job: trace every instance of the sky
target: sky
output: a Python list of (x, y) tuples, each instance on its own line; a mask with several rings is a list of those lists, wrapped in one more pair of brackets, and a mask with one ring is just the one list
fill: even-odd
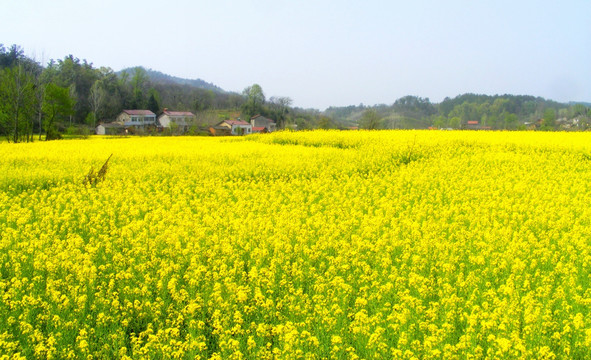
[(229, 91), (239, 92), (255, 83), (261, 86), (267, 98), (274, 96), (290, 96), (295, 107), (323, 109), (332, 106), (389, 104), (406, 95), (421, 96), (435, 102), (464, 93), (532, 95), (563, 102), (572, 101), (591, 101), (591, 0), (585, 0), (495, 0), (402, 1), (270, 0), (231, 1), (227, 0), (136, 1), (116, 0), (87, 1), (83, 0), (0, 0), (0, 42), (7, 47), (13, 44), (21, 45), (27, 55), (43, 63), (70, 55), (117, 71), (127, 67), (141, 66), (179, 77), (204, 80)]

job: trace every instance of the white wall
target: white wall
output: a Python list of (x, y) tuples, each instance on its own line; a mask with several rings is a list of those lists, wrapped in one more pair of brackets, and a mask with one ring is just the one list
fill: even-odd
[(161, 126), (165, 128), (169, 128), (170, 126), (170, 117), (167, 115), (163, 115), (158, 119)]

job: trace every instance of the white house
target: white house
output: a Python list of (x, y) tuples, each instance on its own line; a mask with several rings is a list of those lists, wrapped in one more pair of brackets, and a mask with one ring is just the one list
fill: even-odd
[(184, 132), (188, 130), (189, 126), (195, 122), (195, 116), (192, 112), (170, 111), (164, 108), (164, 112), (158, 117), (158, 122), (162, 128), (171, 128), (171, 125), (174, 124), (178, 127), (179, 131)]
[(123, 110), (117, 118), (116, 122), (127, 127), (134, 127), (143, 129), (147, 127), (156, 125), (156, 114), (149, 110)]
[(116, 135), (125, 134), (125, 126), (115, 122), (111, 123), (103, 123), (99, 124), (96, 128), (96, 134), (99, 135)]

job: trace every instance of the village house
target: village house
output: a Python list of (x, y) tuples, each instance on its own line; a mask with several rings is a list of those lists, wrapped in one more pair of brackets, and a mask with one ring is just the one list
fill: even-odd
[(252, 133), (252, 125), (246, 122), (239, 119), (237, 120), (226, 120), (222, 121), (214, 126), (215, 127), (210, 128), (210, 132), (214, 135), (226, 135), (229, 129), (229, 134), (234, 135), (247, 135)]
[(170, 129), (176, 127), (178, 131), (182, 133), (186, 132), (189, 128), (195, 121), (195, 115), (190, 112), (174, 111), (170, 111), (165, 108), (162, 114), (158, 118), (158, 122), (161, 128)]
[(252, 127), (252, 132), (256, 133), (267, 132), (271, 132), (276, 131), (276, 123), (272, 120), (265, 117), (261, 115), (256, 115), (250, 119)]
[(112, 123), (103, 123), (99, 124), (96, 128), (96, 134), (99, 135), (121, 135), (126, 133), (126, 129), (124, 125), (114, 122)]
[(156, 127), (156, 114), (149, 110), (123, 110), (118, 116), (115, 122), (120, 124), (131, 130), (134, 129), (138, 129), (141, 131), (145, 130), (151, 127)]
[(464, 129), (473, 130), (491, 130), (492, 128), (488, 126), (482, 126), (479, 121), (475, 120), (468, 120), (466, 124), (464, 128)]
[(543, 119), (539, 119), (534, 122), (525, 122), (524, 125), (528, 130), (535, 130), (539, 129), (542, 125), (543, 121)]

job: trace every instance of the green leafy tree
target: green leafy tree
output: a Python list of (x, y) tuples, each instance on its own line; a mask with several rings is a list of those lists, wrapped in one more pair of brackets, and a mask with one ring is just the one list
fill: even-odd
[(473, 120), (477, 120), (481, 117), (478, 114), (478, 108), (475, 103), (471, 103), (466, 101), (459, 105), (456, 105), (450, 113), (450, 117), (456, 117), (460, 119), (460, 126), (466, 125), (468, 121)]
[(35, 78), (33, 74), (25, 68), (24, 64), (19, 64), (12, 67), (3, 69), (0, 73), (0, 129), (7, 135), (7, 139), (14, 142), (25, 141), (32, 141), (34, 115), (36, 98), (35, 87)]
[(7, 49), (0, 43), (0, 70), (7, 68), (11, 68), (18, 65), (23, 66), (24, 70), (32, 74), (36, 77), (41, 73), (42, 69), (41, 65), (32, 59), (29, 58), (24, 55), (24, 51), (21, 47), (17, 45), (13, 45)]
[(5, 48), (3, 44), (0, 44), (0, 68), (10, 68), (18, 64), (24, 57), (24, 51), (21, 47), (17, 45), (13, 45), (8, 49)]
[(123, 108), (123, 104), (128, 101), (130, 94), (127, 90), (128, 86), (126, 83), (121, 84), (117, 75), (111, 68), (101, 67), (99, 71), (101, 75), (101, 85), (105, 92), (105, 99), (100, 113), (102, 118), (107, 119), (113, 119), (120, 113)]
[(461, 122), (461, 118), (456, 116), (449, 119), (449, 126), (454, 129), (456, 129), (460, 128)]
[(547, 108), (544, 112), (543, 118), (542, 121), (542, 130), (554, 130), (556, 127), (556, 111), (552, 108)]
[(144, 92), (149, 80), (147, 73), (145, 69), (141, 67), (135, 67), (133, 76), (131, 80), (133, 92), (133, 100), (132, 104), (135, 109), (142, 109), (145, 105)]
[(482, 126), (490, 126), (489, 123), (488, 119), (489, 119), (488, 115), (485, 113), (484, 112), (481, 116), (480, 122)]
[(392, 108), (396, 114), (400, 115), (401, 118), (405, 118), (411, 125), (414, 124), (421, 128), (424, 122), (425, 127), (429, 125), (428, 121), (425, 122), (428, 118), (436, 113), (436, 109), (430, 102), (428, 98), (423, 98), (415, 96), (406, 96), (396, 100), (392, 106)]
[(579, 116), (583, 115), (583, 116), (587, 114), (588, 110), (584, 105), (580, 104), (576, 104), (572, 106), (571, 106), (569, 110), (569, 117), (573, 118)]
[(336, 127), (334, 122), (331, 118), (327, 116), (322, 115), (318, 117), (317, 124), (317, 128), (322, 129), (333, 129)]
[(59, 138), (60, 136), (57, 130), (56, 122), (60, 120), (65, 120), (74, 111), (75, 101), (70, 95), (69, 88), (61, 87), (50, 82), (46, 87), (43, 107), (43, 111), (45, 115), (45, 121), (44, 123), (46, 135), (46, 140), (51, 140)]
[(382, 119), (379, 115), (375, 109), (367, 109), (363, 114), (360, 120), (359, 124), (360, 128), (365, 129), (371, 130), (378, 129), (382, 127)]
[(193, 109), (194, 108), (196, 112), (203, 111), (210, 109), (214, 107), (215, 99), (215, 93), (211, 90), (204, 90), (198, 89), (201, 90), (196, 93)]
[(234, 93), (233, 94), (229, 94), (227, 100), (227, 106), (232, 109), (239, 109), (245, 101), (244, 97), (238, 94)]
[(499, 116), (503, 113), (508, 110), (508, 105), (509, 101), (508, 99), (500, 98), (496, 98), (490, 108), (491, 113), (495, 114), (495, 115)]
[(81, 61), (72, 55), (68, 55), (62, 60), (55, 62), (51, 61), (46, 69), (48, 76), (47, 82), (55, 83), (58, 86), (65, 88), (70, 87), (76, 91), (72, 94), (76, 100), (70, 123), (83, 123), (88, 116), (88, 113), (92, 112), (90, 97), (90, 92), (92, 87), (101, 76), (100, 71), (93, 68), (92, 64), (84, 60)]
[(440, 115), (441, 116), (433, 116), (432, 119), (433, 123), (432, 121), (434, 127), (439, 129), (445, 127), (446, 121), (447, 120), (444, 116)]
[(255, 84), (244, 89), (243, 94), (246, 98), (246, 102), (242, 105), (241, 110), (244, 118), (249, 118), (255, 115), (260, 114), (264, 112), (264, 106), (266, 99), (263, 91), (260, 85)]
[(160, 113), (160, 106), (158, 98), (159, 98), (159, 95), (156, 89), (151, 89), (147, 104), (147, 109), (151, 111), (156, 114)]
[(172, 121), (169, 126), (170, 126), (169, 130), (171, 135), (177, 135), (181, 132), (179, 131), (180, 127), (176, 122)]
[(491, 126), (493, 129), (497, 129), (500, 127), (499, 124), (499, 118), (497, 114), (491, 114), (491, 115), (487, 117), (487, 126)]
[(513, 130), (517, 128), (518, 122), (518, 118), (516, 114), (508, 113), (506, 113), (504, 119), (505, 125), (505, 129), (509, 130)]

